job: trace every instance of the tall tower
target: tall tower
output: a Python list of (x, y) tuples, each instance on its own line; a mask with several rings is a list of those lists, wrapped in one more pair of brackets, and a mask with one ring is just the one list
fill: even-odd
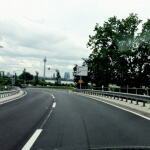
[(47, 62), (46, 57), (46, 55), (43, 61), (44, 61), (44, 72), (43, 77), (45, 81), (45, 73), (46, 69), (45, 71), (46, 65), (46, 60)]

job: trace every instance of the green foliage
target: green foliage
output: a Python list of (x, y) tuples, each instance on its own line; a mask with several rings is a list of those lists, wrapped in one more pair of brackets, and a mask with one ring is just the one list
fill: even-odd
[(58, 69), (56, 69), (56, 79), (55, 83), (56, 85), (60, 85), (61, 83), (60, 84), (61, 80), (60, 82), (61, 78), (60, 73)]
[(143, 86), (149, 86), (150, 84), (150, 26), (150, 20), (143, 24), (141, 33), (137, 33), (139, 24), (143, 21), (138, 18), (137, 14), (131, 14), (125, 19), (121, 19), (121, 20), (116, 17), (109, 18), (107, 22), (104, 22), (103, 26), (96, 25), (94, 29), (95, 35), (89, 36), (89, 40), (87, 45), (92, 51), (88, 59), (85, 59), (83, 65), (87, 65), (90, 73), (88, 73), (91, 83), (95, 83), (97, 87), (102, 85), (107, 86), (111, 83), (114, 84), (125, 87), (130, 86), (134, 86), (138, 87)]
[(33, 75), (28, 72), (27, 73), (25, 68), (23, 71), (23, 72), (19, 77), (19, 79), (22, 79), (26, 81), (27, 80), (33, 80)]
[(11, 79), (9, 78), (0, 78), (0, 85), (11, 85)]
[(39, 78), (38, 77), (39, 73), (40, 72), (36, 71), (36, 77), (35, 75), (34, 85), (38, 85), (39, 83)]

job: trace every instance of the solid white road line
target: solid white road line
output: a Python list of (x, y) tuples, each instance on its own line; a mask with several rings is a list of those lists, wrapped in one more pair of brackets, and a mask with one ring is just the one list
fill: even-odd
[(37, 129), (36, 131), (29, 140), (26, 144), (22, 149), (23, 150), (30, 150), (30, 149), (40, 134), (41, 134), (42, 130), (43, 129)]
[(141, 117), (145, 119), (150, 120), (150, 118), (147, 117), (142, 115), (130, 110), (124, 108), (116, 105), (114, 104), (112, 104), (108, 102), (102, 101), (104, 100), (99, 100), (95, 98), (95, 100), (101, 101), (102, 102), (113, 106), (123, 110), (131, 113)]
[(135, 112), (124, 108), (116, 105), (114, 104), (112, 104), (103, 100), (89, 96), (84, 94), (80, 94), (76, 93), (76, 94), (86, 97), (91, 98), (95, 100), (100, 101), (107, 104), (115, 107), (123, 110), (131, 113), (141, 117), (147, 120), (150, 120), (150, 118)]
[(56, 103), (54, 102), (52, 107), (54, 107), (52, 108), (56, 107)]

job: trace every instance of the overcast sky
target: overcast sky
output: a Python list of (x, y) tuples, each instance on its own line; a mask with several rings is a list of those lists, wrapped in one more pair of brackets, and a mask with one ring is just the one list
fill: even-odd
[[(125, 18), (131, 13), (137, 13), (139, 17), (144, 23), (150, 16), (150, 0), (0, 0), (0, 45), (4, 47), (0, 49), (0, 70), (5, 71), (5, 75), (8, 72), (13, 73), (14, 70), (19, 75), (25, 67), (28, 72), (29, 72), (35, 75), (35, 71), (39, 71), (40, 76), (43, 76), (43, 60), (46, 55), (47, 61), (47, 68), (49, 67), (53, 69), (59, 69), (63, 78), (65, 72), (70, 72), (71, 75), (74, 64), (82, 65), (82, 58), (87, 58), (91, 52), (86, 46), (90, 35), (94, 34), (93, 30), (97, 22), (101, 25), (111, 17), (116, 16), (120, 19)], [(54, 70), (46, 71), (46, 76), (49, 77), (55, 72)]]

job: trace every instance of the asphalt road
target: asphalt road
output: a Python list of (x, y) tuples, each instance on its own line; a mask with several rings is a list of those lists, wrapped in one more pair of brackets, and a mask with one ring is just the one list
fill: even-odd
[(89, 98), (80, 96), (73, 93), (62, 91), (41, 89), (27, 89), (28, 94), (24, 97), (17, 100), (0, 106), (0, 149), (6, 150), (12, 149), (17, 150), (21, 149), (42, 150), (58, 149), (62, 150), (73, 149), (73, 150), (80, 149), (85, 149), (105, 147), (132, 146), (150, 146), (150, 121), (140, 117), (136, 115), (112, 106)]

